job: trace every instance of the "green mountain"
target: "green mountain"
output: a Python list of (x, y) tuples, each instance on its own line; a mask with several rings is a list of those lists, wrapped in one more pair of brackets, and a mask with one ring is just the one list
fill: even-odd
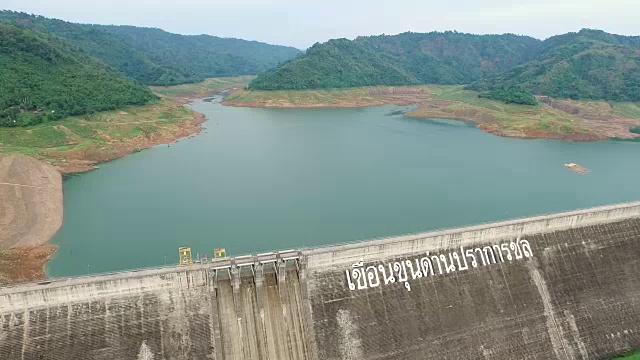
[(561, 98), (586, 99), (600, 99), (624, 101), (640, 101), (640, 37), (613, 35), (603, 31), (584, 29), (579, 32), (555, 36), (543, 41), (517, 35), (475, 35), (452, 32), (436, 33), (405, 33), (393, 36), (360, 37), (352, 41), (340, 39), (314, 45), (306, 53), (261, 74), (249, 84), (249, 89), (274, 90), (353, 87), (372, 85), (455, 84), (471, 84), (466, 88), (482, 91), (492, 91), (484, 96), (509, 102), (535, 104), (531, 93)]
[(296, 56), (300, 51), (292, 47), (278, 46), (252, 41), (214, 37), (206, 35), (190, 36), (173, 34), (157, 29), (128, 26), (112, 26), (77, 24), (23, 13), (8, 11), (0, 11), (0, 22), (7, 22), (12, 24), (65, 38), (79, 49), (111, 66), (124, 74), (148, 85), (170, 85), (201, 81), (209, 77), (214, 77), (256, 74)]
[(145, 54), (137, 50), (111, 34), (78, 24), (28, 14), (9, 11), (0, 11), (0, 22), (7, 22), (12, 24), (65, 38), (82, 51), (101, 60), (126, 75), (146, 84), (166, 84), (188, 82), (189, 79), (178, 71), (169, 67), (159, 65), (155, 63)]
[(292, 89), (337, 88), (376, 85), (397, 85), (418, 84), (419, 80), (396, 64), (394, 58), (386, 54), (377, 51), (359, 43), (352, 42), (346, 39), (335, 39), (323, 44), (316, 44), (307, 50), (305, 55), (296, 57), (277, 68), (262, 73), (250, 83), (249, 87), (253, 89), (273, 90)]
[(322, 44), (314, 44), (306, 53), (261, 74), (248, 86), (252, 89), (262, 89), (267, 90), (282, 89), (339, 88), (372, 85), (409, 85), (421, 83), (444, 84), (466, 84), (509, 69), (528, 60), (540, 44), (540, 41), (530, 37), (509, 34), (501, 35), (476, 35), (452, 32), (413, 33), (409, 32), (393, 36), (383, 35), (379, 36), (361, 37), (351, 41), (345, 39), (331, 40)]
[(223, 38), (206, 35), (198, 35), (188, 36), (169, 33), (159, 29), (128, 26), (108, 26), (94, 25), (93, 28), (113, 34), (132, 47), (145, 54), (157, 64), (176, 69), (182, 73), (201, 81), (206, 78), (215, 77), (245, 75), (253, 75), (275, 66), (296, 56), (301, 50), (290, 47), (272, 45), (255, 41), (249, 41), (231, 38)]
[(490, 90), (517, 85), (536, 94), (561, 98), (584, 99), (599, 99), (625, 101), (640, 101), (640, 36), (631, 37), (609, 34), (603, 31), (584, 29), (577, 33), (570, 33), (549, 38), (543, 42), (532, 60), (505, 72), (491, 76), (470, 85), (469, 89), (480, 90)]
[(133, 104), (143, 104), (156, 99), (155, 95), (146, 87), (120, 74), (102, 63), (78, 50), (65, 39), (0, 22), (0, 126), (16, 126), (29, 125), (70, 116), (112, 109)]

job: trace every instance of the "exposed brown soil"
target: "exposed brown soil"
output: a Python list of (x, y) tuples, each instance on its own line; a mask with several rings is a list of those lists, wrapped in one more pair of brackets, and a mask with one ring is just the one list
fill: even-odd
[(583, 140), (605, 140), (609, 138), (616, 138), (631, 139), (637, 136), (629, 131), (630, 128), (640, 125), (640, 121), (637, 119), (621, 117), (613, 114), (612, 108), (610, 104), (603, 101), (599, 102), (579, 103), (574, 100), (562, 100), (552, 99), (545, 96), (538, 96), (537, 98), (540, 103), (547, 105), (551, 107), (577, 116), (585, 120), (589, 128), (596, 136)]
[(50, 165), (30, 157), (20, 154), (0, 157), (0, 250), (29, 246), (36, 246), (44, 244), (57, 232), (62, 223), (63, 211), (62, 182), (61, 175)]
[[(183, 105), (191, 103), (193, 100), (200, 99), (209, 98), (224, 92), (236, 90), (241, 89), (241, 87), (235, 86), (229, 86), (231, 87), (226, 87), (218, 89), (214, 91), (201, 92), (197, 92), (181, 94), (178, 96), (167, 96), (170, 98), (178, 102)], [(163, 96), (162, 94), (158, 96)]]
[(193, 118), (156, 132), (150, 132), (129, 139), (113, 141), (109, 138), (102, 138), (105, 142), (103, 147), (83, 150), (53, 151), (47, 153), (47, 160), (52, 164), (23, 155), (0, 156), (0, 284), (36, 280), (45, 278), (44, 267), (57, 248), (47, 243), (59, 229), (62, 223), (63, 210), (61, 173), (66, 174), (88, 171), (95, 168), (97, 164), (125, 156), (132, 152), (162, 144), (167, 144), (184, 137), (199, 133), (206, 116), (194, 112)]
[(49, 244), (25, 247), (15, 249), (5, 250), (0, 252), (0, 285), (12, 283), (40, 280), (45, 278), (44, 267), (55, 251), (56, 247)]
[[(541, 106), (527, 114), (528, 118), (522, 119), (523, 126), (512, 126), (503, 118), (495, 117), (496, 113), (472, 103), (439, 97), (420, 87), (389, 87), (368, 89), (368, 95), (355, 92), (349, 97), (349, 90), (345, 91), (346, 96), (336, 96), (326, 101), (319, 97), (309, 97), (295, 102), (290, 99), (274, 96), (256, 97), (253, 101), (225, 100), (221, 104), (229, 106), (274, 108), (308, 108), (331, 107), (336, 108), (374, 106), (389, 104), (398, 105), (416, 105), (416, 109), (407, 115), (424, 118), (434, 117), (464, 120), (476, 123), (481, 130), (499, 136), (526, 138), (548, 138), (578, 141), (599, 141), (611, 138), (633, 138), (638, 136), (628, 131), (632, 127), (640, 125), (640, 120), (613, 115), (611, 106), (605, 102), (580, 102), (569, 100), (556, 100), (545, 97), (538, 97)], [(562, 114), (576, 119), (570, 128), (564, 131), (545, 130), (539, 127), (533, 117), (538, 116), (542, 119), (545, 115)], [(514, 122), (520, 121), (515, 114)], [(529, 121), (528, 127), (525, 121)]]
[(31, 280), (43, 278), (44, 274), (43, 266), (56, 247), (46, 244), (49, 240), (59, 229), (62, 224), (63, 211), (62, 182), (60, 173), (52, 166), (43, 162), (27, 156), (18, 154), (0, 157), (0, 283)]
[(226, 106), (243, 107), (270, 108), (352, 108), (383, 105), (390, 104), (402, 106), (417, 104), (426, 100), (430, 97), (425, 92), (419, 89), (393, 89), (372, 89), (368, 91), (371, 96), (363, 98), (351, 98), (339, 99), (334, 102), (299, 102), (294, 104), (289, 101), (277, 99), (278, 100), (264, 99), (256, 101), (229, 101), (225, 99), (220, 103)]
[(47, 156), (58, 159), (54, 164), (59, 171), (65, 174), (75, 173), (87, 171), (95, 168), (97, 164), (105, 162), (125, 156), (135, 151), (163, 144), (168, 144), (177, 140), (191, 135), (198, 134), (201, 130), (201, 125), (205, 120), (205, 115), (198, 113), (194, 113), (194, 119), (180, 123), (177, 128), (171, 131), (163, 131), (148, 133), (123, 141), (110, 141), (105, 147), (82, 150), (75, 150), (60, 152), (50, 151)]
[(537, 138), (558, 139), (576, 141), (601, 141), (609, 139), (606, 136), (597, 134), (589, 133), (567, 132), (569, 133), (557, 133), (546, 131), (537, 131), (533, 130), (519, 131), (506, 131), (495, 124), (481, 124), (477, 124), (479, 129), (498, 136), (536, 139)]

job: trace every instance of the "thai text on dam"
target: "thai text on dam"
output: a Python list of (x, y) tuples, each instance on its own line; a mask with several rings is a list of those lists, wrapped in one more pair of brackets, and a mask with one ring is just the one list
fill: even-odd
[(406, 290), (411, 291), (411, 286), (409, 282), (409, 276), (413, 280), (424, 277), (446, 274), (457, 271), (465, 271), (470, 268), (477, 268), (507, 261), (519, 260), (532, 257), (533, 253), (528, 240), (518, 238), (514, 241), (493, 245), (488, 245), (471, 249), (466, 249), (461, 245), (459, 250), (452, 251), (447, 254), (431, 254), (427, 252), (425, 256), (412, 259), (394, 261), (384, 264), (372, 265), (365, 267), (363, 262), (354, 263), (351, 268), (345, 271), (347, 285), (350, 291), (376, 287), (394, 283), (403, 283)]

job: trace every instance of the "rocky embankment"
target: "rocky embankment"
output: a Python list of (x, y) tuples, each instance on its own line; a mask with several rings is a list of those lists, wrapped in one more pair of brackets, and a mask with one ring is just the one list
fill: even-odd
[(24, 155), (15, 154), (7, 156), (0, 156), (0, 283), (10, 281), (33, 280), (44, 276), (43, 266), (56, 247), (46, 244), (61, 227), (63, 218), (63, 206), (62, 179), (60, 173), (52, 166), (46, 163)]

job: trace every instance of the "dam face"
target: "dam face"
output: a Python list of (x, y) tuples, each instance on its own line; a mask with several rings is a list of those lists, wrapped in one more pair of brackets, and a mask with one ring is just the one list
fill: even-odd
[(0, 288), (0, 359), (317, 359), (601, 359), (640, 347), (640, 202), (519, 220), (321, 248), (239, 257), (214, 263), (172, 268), (163, 268), (88, 277), (64, 279)]

